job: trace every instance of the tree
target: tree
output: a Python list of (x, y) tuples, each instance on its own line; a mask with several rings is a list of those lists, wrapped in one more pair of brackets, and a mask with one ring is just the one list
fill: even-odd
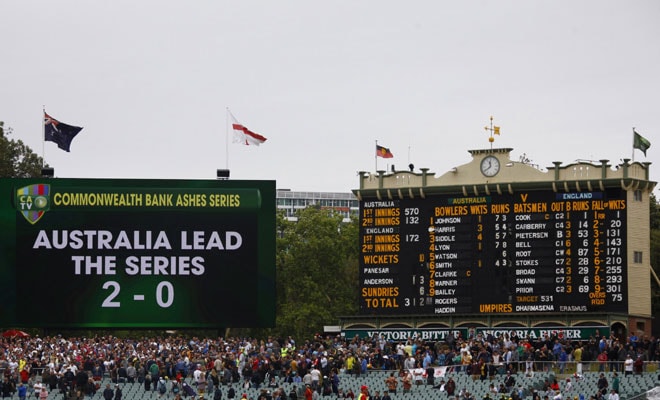
[(340, 315), (353, 315), (357, 314), (358, 284), (358, 221), (354, 219), (349, 222), (343, 222), (343, 217), (331, 210), (318, 207), (308, 207), (298, 212), (296, 222), (288, 221), (282, 212), (277, 214), (276, 262), (276, 326), (271, 329), (231, 329), (231, 336), (265, 337), (269, 336), (282, 337), (308, 338), (323, 331), (323, 325), (336, 325)]
[[(657, 201), (655, 195), (651, 194), (650, 199), (650, 224), (651, 230), (650, 247), (650, 256), (651, 268), (655, 271), (656, 275), (660, 276), (660, 255), (660, 206)], [(650, 277), (651, 281), (652, 295), (651, 301), (652, 303), (652, 315), (660, 315), (660, 288), (657, 284), (654, 278)]]
[(20, 140), (8, 139), (12, 131), (9, 127), (5, 129), (4, 122), (0, 121), (0, 178), (11, 178), (40, 177), (43, 164), (43, 159), (39, 157), (26, 145)]
[(356, 220), (346, 223), (342, 222), (342, 216), (327, 209), (309, 207), (298, 212), (298, 222), (289, 222), (280, 213), (278, 220), (277, 259), (277, 323), (276, 332), (284, 336), (309, 337), (316, 332), (321, 332), (324, 325), (336, 324), (338, 315), (351, 315), (357, 313), (358, 279), (358, 224)]
[(651, 230), (660, 230), (660, 207), (654, 194), (650, 194), (650, 226)]

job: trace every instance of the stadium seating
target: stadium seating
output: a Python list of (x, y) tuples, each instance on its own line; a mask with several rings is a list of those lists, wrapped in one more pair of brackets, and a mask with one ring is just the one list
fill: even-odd
[[(620, 396), (621, 400), (631, 399), (659, 387), (658, 371), (644, 373), (640, 375), (620, 376)], [(345, 391), (350, 388), (357, 394), (361, 385), (367, 385), (372, 395), (377, 389), (382, 394), (386, 389), (385, 380), (392, 371), (371, 371), (367, 374), (359, 377), (354, 375), (340, 374), (340, 387)], [(456, 383), (457, 393), (462, 390), (468, 390), (476, 400), (483, 399), (488, 392), (489, 386), (492, 382), (497, 388), (503, 381), (503, 376), (497, 376), (492, 380), (488, 379), (483, 381), (476, 379), (461, 372), (450, 372), (444, 378), (452, 377)], [(123, 400), (172, 400), (174, 396), (171, 391), (160, 398), (158, 391), (145, 391), (143, 384), (135, 383), (120, 383), (123, 394)], [(563, 393), (565, 399), (574, 398), (583, 395), (587, 399), (597, 391), (598, 372), (586, 372), (579, 380), (572, 378), (573, 388), (570, 393)], [(404, 393), (400, 384), (396, 395), (391, 396), (393, 400), (423, 400), (442, 399), (447, 397), (425, 382), (421, 385), (413, 385), (411, 393)], [(545, 378), (552, 380), (555, 375), (551, 372), (536, 372), (532, 378), (521, 373), (515, 374), (517, 388), (519, 384), (526, 389), (526, 400), (531, 400), (531, 389), (541, 390)], [(244, 389), (238, 384), (233, 384), (237, 395), (236, 400), (240, 399), (242, 393), (247, 393), (249, 399), (254, 400), (259, 396), (261, 389), (254, 388)], [(102, 392), (106, 384), (111, 383), (107, 376), (101, 382), (101, 388), (91, 400), (103, 400)], [(281, 382), (277, 385), (288, 394), (293, 386), (300, 387), (302, 384), (296, 384)], [(52, 391), (49, 395), (47, 400), (66, 400), (59, 391)], [(227, 398), (227, 386), (222, 386), (223, 400)], [(611, 385), (613, 373), (607, 372), (606, 376)], [(566, 375), (559, 380), (563, 389)], [(334, 396), (322, 396), (321, 399), (334, 399)], [(212, 395), (206, 394), (205, 399), (212, 399)], [(490, 396), (497, 400), (500, 396)], [(441, 379), (437, 378), (434, 382), (438, 383)], [(17, 399), (16, 394), (13, 399)], [(89, 396), (84, 399), (89, 400)]]

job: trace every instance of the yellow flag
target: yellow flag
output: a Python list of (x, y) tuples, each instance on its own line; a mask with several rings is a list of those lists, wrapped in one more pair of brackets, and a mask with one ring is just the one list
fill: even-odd
[(494, 134), (499, 135), (500, 135), (500, 128), (499, 126), (495, 126), (493, 127), (494, 131)]

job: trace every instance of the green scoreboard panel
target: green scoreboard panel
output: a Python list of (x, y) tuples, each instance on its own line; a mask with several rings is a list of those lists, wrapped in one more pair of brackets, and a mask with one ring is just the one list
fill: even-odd
[(621, 188), (595, 192), (560, 193), (551, 191), (534, 191), (483, 196), (433, 195), (425, 198), (384, 200), (364, 199), (360, 204), (361, 285), (360, 312), (368, 315), (391, 314), (447, 314), (627, 312), (626, 194)]
[(0, 326), (47, 327), (162, 328), (217, 327), (271, 327), (275, 321), (275, 181), (195, 180), (23, 179), (1, 179), (0, 184)]

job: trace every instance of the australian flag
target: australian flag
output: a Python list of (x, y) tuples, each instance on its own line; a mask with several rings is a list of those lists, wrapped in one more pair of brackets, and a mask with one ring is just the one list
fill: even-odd
[(51, 141), (57, 144), (59, 148), (68, 152), (70, 151), (70, 146), (73, 139), (83, 128), (61, 123), (44, 112), (45, 136), (45, 141)]

